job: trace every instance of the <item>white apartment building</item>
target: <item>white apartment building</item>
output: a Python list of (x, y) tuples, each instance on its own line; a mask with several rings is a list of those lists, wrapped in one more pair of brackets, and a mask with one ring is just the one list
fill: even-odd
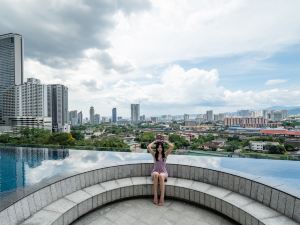
[(265, 146), (270, 145), (279, 145), (279, 143), (277, 142), (272, 142), (256, 141), (251, 141), (249, 142), (250, 146), (250, 149), (254, 151), (267, 151), (269, 150), (265, 148)]
[(52, 121), (50, 117), (48, 117), (47, 102), (47, 86), (42, 84), (41, 84), (40, 80), (32, 78), (28, 78), (24, 84), (21, 84), (7, 88), (3, 93), (3, 103), (6, 105), (3, 109), (3, 119), (6, 125), (11, 126), (20, 127), (24, 126), (36, 128), (51, 129)]

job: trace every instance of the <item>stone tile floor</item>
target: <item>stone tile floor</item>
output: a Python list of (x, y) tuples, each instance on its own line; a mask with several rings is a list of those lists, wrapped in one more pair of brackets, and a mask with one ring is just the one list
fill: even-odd
[(236, 224), (211, 211), (182, 202), (174, 200), (166, 200), (164, 206), (160, 206), (154, 205), (150, 199), (130, 199), (132, 200), (123, 201), (111, 204), (90, 213), (82, 217), (71, 225), (146, 225), (170, 225), (221, 225), (236, 225)]

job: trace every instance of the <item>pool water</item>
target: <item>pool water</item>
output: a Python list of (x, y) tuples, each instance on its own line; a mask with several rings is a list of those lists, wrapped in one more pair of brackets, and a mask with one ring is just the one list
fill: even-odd
[[(103, 152), (80, 150), (74, 150), (64, 149), (60, 150), (40, 148), (25, 148), (20, 147), (16, 148), (0, 148), (0, 195), (6, 192), (14, 190), (18, 188), (26, 187), (38, 184), (48, 179), (58, 176), (63, 176), (96, 168), (108, 162), (117, 161), (147, 160), (152, 158), (151, 154), (145, 153), (111, 152)], [(262, 159), (234, 158), (203, 156), (171, 155), (168, 158), (168, 162), (183, 162), (194, 161), (198, 166), (225, 171), (257, 179), (266, 183), (272, 186), (278, 186), (278, 188), (288, 192), (292, 192), (295, 195), (300, 196), (300, 161), (287, 161)]]

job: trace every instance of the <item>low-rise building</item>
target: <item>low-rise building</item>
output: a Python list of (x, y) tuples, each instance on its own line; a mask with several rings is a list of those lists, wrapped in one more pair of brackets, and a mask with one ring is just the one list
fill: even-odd
[(268, 148), (267, 150), (266, 146), (275, 145), (276, 145), (276, 146), (280, 144), (278, 142), (274, 142), (258, 141), (251, 141), (249, 142), (250, 148), (251, 150), (256, 151), (268, 151)]

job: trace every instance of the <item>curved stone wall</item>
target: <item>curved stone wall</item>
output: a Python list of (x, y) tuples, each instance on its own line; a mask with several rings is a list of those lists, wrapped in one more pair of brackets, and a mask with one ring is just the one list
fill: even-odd
[[(269, 186), (252, 179), (224, 172), (206, 168), (199, 167), (195, 164), (183, 165), (180, 162), (168, 164), (168, 170), (170, 178), (166, 184), (166, 196), (177, 198), (193, 202), (213, 209), (233, 219), (242, 224), (273, 224), (268, 222), (268, 215), (258, 218), (248, 213), (257, 209), (250, 209), (246, 212), (243, 210), (239, 209), (239, 202), (255, 202), (254, 206), (271, 213), (270, 218), (277, 213), (277, 217), (283, 221), (277, 224), (296, 224), (300, 222), (300, 201), (298, 197), (284, 192), (274, 187)], [(0, 225), (27, 223), (28, 219), (40, 214), (48, 207), (52, 207), (59, 201), (67, 201), (71, 210), (72, 208), (76, 207), (77, 212), (77, 217), (87, 212), (108, 202), (102, 200), (101, 204), (94, 203), (100, 194), (105, 193), (105, 197), (109, 191), (111, 197), (110, 201), (114, 201), (120, 198), (140, 196), (146, 196), (152, 194), (152, 182), (149, 175), (150, 175), (153, 165), (152, 161), (146, 161), (113, 163), (101, 168), (81, 173), (65, 178), (43, 187), (36, 191), (25, 196), (21, 199), (0, 212)], [(71, 220), (61, 219), (52, 224), (69, 224)], [(126, 194), (127, 189), (132, 191)], [(131, 178), (127, 182), (125, 178)], [(121, 186), (117, 187), (118, 181)], [(246, 221), (246, 214), (249, 218)], [(89, 189), (92, 193), (87, 193)], [(65, 218), (60, 215), (59, 218)], [(102, 187), (103, 192), (100, 191)], [(72, 222), (76, 217), (75, 215)]]

